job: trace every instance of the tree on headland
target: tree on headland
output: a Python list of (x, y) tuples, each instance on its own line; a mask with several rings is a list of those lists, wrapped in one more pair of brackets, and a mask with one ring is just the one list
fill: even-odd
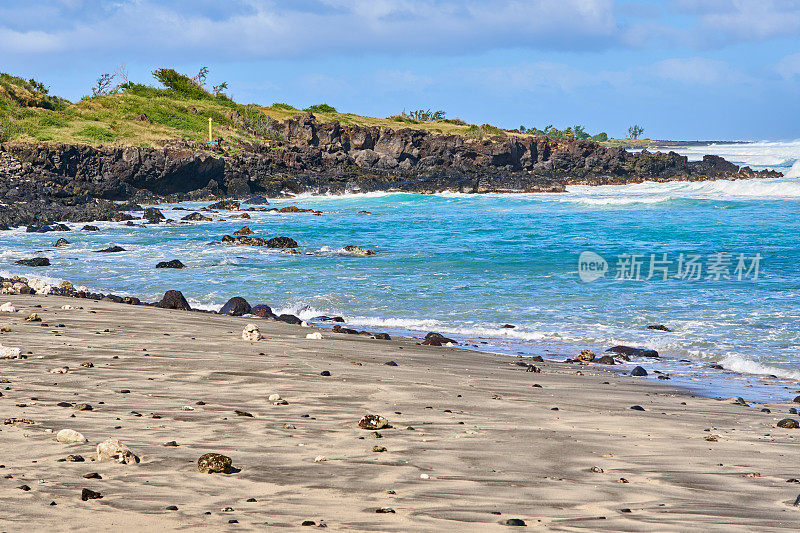
[(639, 139), (639, 138), (644, 132), (644, 128), (638, 125), (634, 125), (628, 128), (628, 138), (633, 139)]
[(95, 97), (110, 94), (113, 90), (112, 84), (115, 78), (115, 74), (105, 73), (100, 75), (96, 81), (95, 85), (92, 89), (92, 96)]

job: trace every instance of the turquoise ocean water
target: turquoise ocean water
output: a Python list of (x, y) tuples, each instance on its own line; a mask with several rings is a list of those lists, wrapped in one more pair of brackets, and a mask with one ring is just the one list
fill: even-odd
[[(655, 367), (672, 375), (674, 382), (716, 395), (732, 393), (779, 397), (797, 389), (800, 374), (800, 189), (800, 142), (729, 145), (678, 150), (693, 157), (712, 152), (757, 168), (777, 168), (788, 175), (780, 179), (592, 187), (574, 186), (565, 194), (472, 195), (353, 194), (333, 197), (306, 196), (270, 201), (273, 207), (291, 205), (322, 210), (324, 215), (251, 213), (252, 219), (159, 225), (142, 228), (99, 222), (100, 232), (29, 234), (20, 229), (0, 233), (0, 271), (68, 280), (98, 290), (156, 300), (168, 289), (181, 289), (194, 306), (217, 310), (228, 298), (238, 295), (309, 320), (318, 315), (342, 315), (356, 328), (417, 335), (436, 330), (485, 351), (530, 355), (575, 356), (583, 347), (600, 351), (616, 343), (656, 348), (668, 360)], [(262, 248), (206, 244), (245, 225), (263, 237), (286, 235), (300, 242), (300, 255), (289, 255)], [(609, 263), (606, 275), (590, 283), (580, 280), (578, 258), (586, 250), (599, 255)], [(34, 256), (50, 257), (52, 267), (29, 269), (12, 265), (15, 259)], [(183, 270), (153, 269), (156, 262), (177, 258), (189, 267)], [(341, 249), (348, 244), (376, 250), (372, 257), (351, 256)], [(114, 254), (91, 253), (113, 243), (128, 251)], [(178, 220), (188, 213), (161, 206), (166, 216)], [(51, 244), (62, 235), (73, 244), (53, 249)], [(663, 323), (674, 332), (652, 331), (645, 326)], [(731, 372), (704, 370), (715, 362)], [(685, 268), (692, 257), (700, 273)], [(198, 208), (208, 204), (194, 203), (178, 207)], [(640, 263), (639, 275), (627, 266)], [(650, 276), (651, 253), (657, 261)]]

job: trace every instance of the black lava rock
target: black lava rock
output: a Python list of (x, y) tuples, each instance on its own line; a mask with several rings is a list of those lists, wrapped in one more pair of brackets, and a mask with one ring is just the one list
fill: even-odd
[(157, 263), (156, 268), (165, 268), (180, 269), (185, 268), (185, 265), (180, 261), (176, 259), (171, 260)]
[(664, 325), (650, 325), (646, 327), (648, 328), (646, 329), (661, 331), (667, 332), (671, 332), (673, 331)]
[(238, 296), (232, 298), (223, 306), (219, 312), (221, 314), (236, 316), (240, 316), (251, 313), (252, 309), (250, 305), (244, 298)]
[(797, 420), (789, 418), (780, 420), (777, 424), (777, 427), (791, 429), (796, 429), (800, 428), (800, 424)]
[(281, 314), (281, 315), (277, 317), (277, 320), (291, 324), (301, 324), (302, 320), (294, 315), (288, 314)]
[(630, 376), (635, 376), (639, 377), (648, 375), (647, 371), (642, 367), (640, 366), (636, 366), (631, 372)]
[(166, 292), (162, 300), (155, 305), (162, 308), (169, 309), (191, 310), (190, 306), (181, 292), (175, 290), (171, 290)]
[(150, 207), (144, 210), (143, 218), (151, 222), (156, 222), (166, 219), (162, 212), (158, 209)]
[(255, 196), (242, 201), (242, 204), (268, 205), (269, 203), (265, 197), (261, 196)]
[(283, 248), (281, 249), (290, 248), (294, 248), (298, 247), (298, 243), (293, 239), (288, 237), (282, 236), (278, 237), (272, 238), (267, 241), (266, 246), (270, 248)]
[(262, 305), (257, 305), (252, 307), (250, 312), (254, 315), (263, 318), (268, 318), (275, 319), (276, 317), (272, 310), (269, 306), (261, 304)]
[(104, 249), (99, 250), (95, 250), (95, 253), (114, 253), (126, 251), (124, 248), (114, 245), (116, 246), (111, 246)]
[(92, 499), (100, 499), (104, 496), (100, 493), (87, 488), (83, 488), (81, 495), (81, 500), (86, 501)]
[(607, 353), (614, 353), (631, 357), (648, 357), (655, 358), (659, 357), (658, 352), (654, 350), (618, 345), (606, 350)]
[(87, 231), (91, 231), (95, 232), (100, 230), (99, 229), (97, 226), (91, 225), (87, 225), (83, 226), (82, 230)]
[(37, 258), (26, 259), (15, 261), (15, 265), (16, 264), (27, 266), (34, 267), (50, 266), (50, 262), (48, 258), (37, 257)]

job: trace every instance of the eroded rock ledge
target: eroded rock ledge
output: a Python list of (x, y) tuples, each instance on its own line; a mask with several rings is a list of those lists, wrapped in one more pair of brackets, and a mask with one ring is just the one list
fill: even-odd
[(291, 193), (316, 192), (320, 194), (395, 190), (422, 193), (449, 191), (468, 193), (505, 192), (563, 192), (568, 184), (621, 184), (645, 181), (702, 180), (779, 177), (777, 172), (755, 172), (747, 167), (740, 168), (716, 156), (708, 156), (694, 163), (675, 153), (630, 153), (621, 148), (607, 148), (586, 140), (558, 140), (545, 137), (496, 136), (480, 140), (416, 130), (320, 123), (310, 114), (283, 122), (271, 121), (269, 127), (275, 140), (210, 150), (205, 145), (179, 140), (160, 148), (11, 143), (0, 146), (0, 225), (32, 224), (58, 220), (110, 220), (119, 207), (110, 201), (146, 202), (160, 197), (175, 200), (263, 195), (275, 197)]

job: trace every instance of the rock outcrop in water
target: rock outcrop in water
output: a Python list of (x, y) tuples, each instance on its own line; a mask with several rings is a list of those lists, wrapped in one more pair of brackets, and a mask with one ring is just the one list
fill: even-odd
[[(468, 193), (505, 192), (563, 192), (568, 184), (619, 184), (646, 181), (734, 179), (781, 176), (774, 172), (755, 172), (746, 167), (740, 168), (716, 156), (708, 156), (694, 163), (675, 153), (632, 153), (620, 148), (608, 148), (587, 140), (564, 140), (538, 136), (495, 136), (483, 139), (432, 133), (422, 130), (319, 123), (311, 113), (281, 122), (270, 120), (270, 128), (278, 140), (241, 145), (235, 153), (181, 140), (160, 148), (11, 143), (0, 146), (0, 227), (24, 224), (40, 224), (47, 221), (127, 220), (131, 217), (118, 211), (131, 209), (134, 204), (120, 205), (113, 202), (145, 202), (160, 198), (178, 200), (229, 197), (274, 197), (300, 192), (335, 193), (395, 190), (422, 193), (449, 191)], [(219, 209), (230, 209), (234, 202), (221, 202)], [(159, 220), (153, 211), (148, 218)]]

